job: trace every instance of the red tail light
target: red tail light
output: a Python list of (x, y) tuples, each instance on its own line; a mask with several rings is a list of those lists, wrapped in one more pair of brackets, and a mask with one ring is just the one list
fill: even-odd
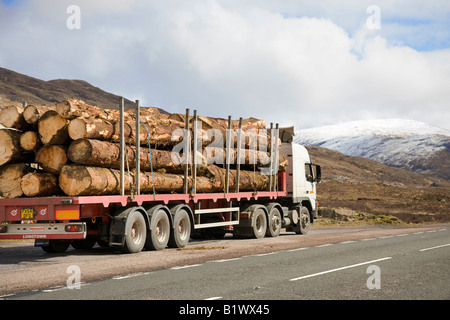
[(7, 229), (7, 225), (0, 225), (0, 233), (6, 233)]
[(65, 231), (68, 232), (82, 232), (83, 230), (83, 226), (81, 225), (74, 225), (70, 224), (65, 226)]

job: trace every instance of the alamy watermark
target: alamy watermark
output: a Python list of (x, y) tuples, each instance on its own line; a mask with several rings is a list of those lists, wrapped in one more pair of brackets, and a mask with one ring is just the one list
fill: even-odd
[(66, 12), (69, 15), (66, 20), (66, 25), (69, 30), (77, 30), (81, 29), (81, 10), (79, 6), (77, 5), (71, 5), (67, 7)]
[(381, 8), (377, 5), (369, 5), (371, 6), (367, 7), (366, 12), (369, 16), (366, 21), (366, 25), (369, 30), (377, 30), (381, 29)]
[(70, 265), (69, 267), (68, 265), (66, 272), (69, 276), (66, 282), (67, 288), (70, 289), (81, 289), (81, 270), (79, 266), (75, 265)]
[(376, 289), (381, 289), (381, 270), (379, 266), (375, 265), (371, 265), (367, 267), (366, 273), (371, 274), (367, 280), (366, 283), (367, 288), (371, 290)]

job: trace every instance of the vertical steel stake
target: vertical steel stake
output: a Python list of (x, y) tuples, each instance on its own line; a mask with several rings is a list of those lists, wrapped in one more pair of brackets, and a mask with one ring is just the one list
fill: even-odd
[(185, 132), (184, 130), (185, 135), (184, 140), (185, 138), (184, 155), (183, 153), (184, 163), (184, 193), (187, 194), (189, 193), (188, 176), (189, 167), (190, 159), (190, 147), (191, 143), (190, 139), (189, 122), (190, 113), (190, 109), (186, 108), (185, 128)]
[(135, 166), (136, 170), (135, 175), (135, 185), (136, 195), (140, 195), (140, 101), (136, 99), (136, 139), (135, 146), (136, 152), (135, 156), (136, 162)]
[(120, 112), (120, 190), (122, 196), (126, 195), (125, 194), (124, 175), (125, 155), (125, 151), (124, 130), (124, 99), (122, 96), (120, 99), (120, 104), (119, 108)]

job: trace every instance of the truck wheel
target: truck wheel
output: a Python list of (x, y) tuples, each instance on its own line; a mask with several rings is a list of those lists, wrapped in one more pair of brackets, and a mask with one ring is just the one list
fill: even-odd
[(170, 234), (169, 243), (169, 247), (174, 248), (181, 248), (187, 245), (190, 239), (191, 229), (191, 223), (188, 212), (182, 208), (174, 214), (173, 221), (173, 227)]
[(260, 208), (258, 208), (253, 212), (252, 223), (252, 228), (251, 230), (254, 238), (258, 238), (256, 239), (262, 238), (265, 236), (267, 228), (267, 221), (265, 212)]
[(268, 223), (267, 225), (266, 236), (271, 237), (276, 237), (280, 234), (281, 228), (281, 214), (278, 208), (276, 207), (272, 207), (269, 214)]
[(153, 213), (153, 215), (151, 218), (151, 222), (152, 224), (151, 229), (147, 235), (147, 238), (145, 246), (147, 249), (154, 250), (163, 250), (167, 245), (169, 240), (170, 234), (170, 222), (166, 212), (160, 209)]
[(127, 253), (136, 253), (140, 252), (143, 248), (146, 241), (146, 233), (147, 229), (144, 217), (139, 211), (135, 210), (136, 211), (131, 211), (127, 218), (125, 228), (125, 242), (122, 250)]
[(70, 245), (70, 242), (68, 241), (62, 240), (50, 239), (48, 245), (44, 246), (41, 247), (43, 251), (47, 252), (48, 253), (62, 253), (66, 251)]
[(307, 234), (308, 230), (309, 232), (310, 222), (310, 215), (309, 211), (307, 207), (302, 207), (300, 211), (300, 215), (298, 223), (298, 227), (296, 229), (296, 234)]

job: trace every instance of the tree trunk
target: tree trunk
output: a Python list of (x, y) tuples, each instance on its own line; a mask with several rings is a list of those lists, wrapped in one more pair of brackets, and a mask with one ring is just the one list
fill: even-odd
[(67, 162), (67, 147), (60, 145), (47, 145), (38, 150), (35, 160), (45, 171), (55, 174), (58, 174)]
[[(239, 190), (244, 191), (269, 190), (269, 176), (265, 175), (258, 171), (254, 171), (240, 170), (239, 179)], [(226, 169), (213, 165), (208, 166), (208, 167), (206, 176), (211, 179), (213, 185), (212, 189), (214, 193), (215, 192), (224, 191), (225, 187), (225, 183)], [(236, 185), (236, 170), (230, 170), (229, 181), (229, 188), (230, 192), (234, 192)]]
[(30, 155), (28, 152), (24, 152), (20, 147), (20, 140), (21, 132), (17, 130), (13, 129), (0, 129), (0, 166), (8, 163), (12, 163), (29, 160), (28, 159)]
[(29, 173), (32, 169), (24, 163), (17, 163), (13, 164), (8, 164), (0, 167), (0, 197), (9, 198), (15, 198), (20, 197), (24, 194), (21, 188), (21, 181), (22, 177)]
[[(105, 141), (86, 139), (80, 139), (72, 142), (68, 150), (68, 156), (71, 161), (79, 164), (120, 169), (120, 144)], [(151, 150), (151, 162), (150, 158), (149, 148), (140, 148), (140, 166), (142, 171), (151, 171), (152, 167), (154, 171), (162, 169), (170, 173), (182, 173), (184, 170), (181, 157), (176, 153), (172, 153), (171, 151), (155, 149)], [(126, 156), (125, 161), (128, 161), (129, 168), (134, 168), (136, 160), (136, 150), (134, 146), (126, 145), (125, 148)], [(206, 161), (203, 157), (202, 163), (198, 165), (198, 173), (206, 169)]]
[(115, 121), (119, 119), (119, 111), (115, 110), (105, 109), (96, 106), (90, 105), (81, 100), (72, 99), (68, 99), (56, 104), (56, 110), (60, 115), (69, 120), (74, 119), (78, 117), (87, 118), (98, 118), (110, 121)]
[[(117, 122), (111, 122), (107, 120), (98, 118), (87, 119), (79, 117), (70, 121), (68, 128), (69, 137), (75, 140), (84, 138), (89, 139), (95, 139), (116, 142), (120, 142), (120, 124)], [(150, 145), (156, 147), (162, 147), (173, 146), (181, 141), (181, 137), (173, 141), (171, 139), (172, 131), (180, 127), (173, 124), (169, 125), (163, 123), (153, 125), (141, 124), (139, 132), (140, 136), (140, 144), (145, 146), (149, 144), (148, 134), (150, 134)], [(124, 123), (124, 139), (127, 144), (135, 144), (136, 138), (136, 128), (134, 120), (130, 120)]]
[(85, 138), (88, 139), (111, 140), (113, 136), (115, 131), (114, 124), (109, 121), (103, 119), (93, 118), (83, 118), (79, 117), (70, 121), (68, 128), (68, 133), (70, 137), (74, 140)]
[(23, 133), (22, 133), (20, 137), (20, 145), (23, 150), (28, 151), (37, 151), (41, 146), (42, 145), (39, 138), (39, 134), (37, 132), (33, 131), (28, 131)]
[[(66, 165), (62, 170), (59, 179), (59, 186), (66, 194), (71, 196), (88, 195), (97, 195), (120, 194), (120, 171), (113, 169), (96, 167), (72, 165)], [(140, 175), (141, 186), (140, 184), (141, 193), (153, 193), (153, 180), (155, 187), (155, 192), (160, 193), (172, 193), (183, 192), (184, 180), (183, 175), (169, 174), (162, 174), (158, 172), (151, 173), (147, 172), (141, 172)], [(210, 192), (212, 185), (210, 180), (205, 177), (197, 177), (197, 192)], [(125, 192), (129, 193), (134, 179), (135, 172), (129, 174), (125, 172), (124, 186)], [(192, 186), (192, 178), (189, 178), (188, 185), (190, 189)]]
[(43, 106), (28, 105), (23, 111), (23, 117), (26, 122), (32, 125), (36, 125), (44, 113), (50, 110), (54, 110), (56, 108), (52, 107), (43, 105)]
[[(63, 168), (59, 177), (59, 186), (68, 196), (91, 195), (97, 195), (120, 194), (120, 170), (106, 168), (74, 165), (66, 165)], [(158, 172), (151, 173), (147, 172), (141, 172), (140, 175), (141, 186), (140, 184), (141, 193), (153, 193), (153, 185), (152, 181), (154, 180), (155, 190), (158, 193), (164, 193), (183, 192), (183, 176), (174, 174), (162, 174)], [(129, 193), (134, 179), (135, 172), (129, 174), (125, 172), (124, 186), (125, 192)], [(197, 177), (197, 183), (201, 188), (206, 189), (211, 185), (208, 178), (203, 177)], [(193, 184), (189, 177), (189, 185)]]
[(34, 173), (29, 173), (22, 177), (20, 185), (24, 195), (32, 197), (41, 196), (50, 196), (59, 194), (60, 190), (58, 186), (58, 180), (53, 174), (44, 172), (32, 172)]
[[(242, 168), (253, 170), (253, 166), (254, 164), (257, 170), (261, 167), (268, 167), (270, 163), (270, 157), (269, 153), (251, 149), (242, 149), (240, 158), (241, 158), (240, 164)], [(226, 165), (226, 149), (217, 148), (211, 147), (207, 147), (203, 149), (203, 153), (208, 164)], [(282, 153), (279, 153), (279, 171), (284, 171), (289, 163)], [(237, 163), (237, 150), (233, 148), (230, 153), (230, 166), (235, 167)]]
[(13, 128), (22, 130), (26, 130), (31, 129), (31, 126), (24, 120), (23, 113), (23, 107), (19, 106), (7, 106), (2, 109), (0, 115), (0, 124), (7, 128)]
[(67, 131), (68, 124), (68, 120), (62, 117), (60, 114), (53, 110), (50, 110), (43, 114), (38, 124), (38, 130), (41, 140), (44, 145), (59, 144), (61, 145), (66, 143), (68, 140), (68, 129)]

